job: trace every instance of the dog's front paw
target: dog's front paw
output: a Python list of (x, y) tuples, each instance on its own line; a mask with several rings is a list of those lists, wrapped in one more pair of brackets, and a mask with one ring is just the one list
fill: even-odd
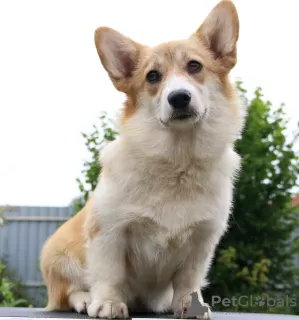
[(74, 310), (79, 313), (86, 313), (88, 307), (90, 303), (90, 296), (89, 292), (79, 291), (72, 293), (69, 298), (69, 301)]
[(95, 317), (112, 319), (113, 318), (128, 318), (129, 316), (128, 309), (126, 304), (122, 302), (112, 301), (114, 300), (109, 300), (103, 301), (95, 300), (87, 307), (87, 312), (90, 317)]
[(179, 318), (183, 318), (186, 314), (188, 310), (191, 305), (191, 297), (188, 295), (187, 295), (180, 299), (174, 299), (172, 303), (171, 308), (173, 311), (175, 317)]
[(186, 294), (179, 299), (176, 297), (180, 296), (177, 293), (174, 297), (172, 304), (172, 309), (176, 318), (194, 318), (211, 320), (212, 318), (212, 314), (210, 308), (208, 304), (203, 302), (202, 297), (199, 301), (198, 296), (198, 294), (193, 292), (190, 296), (190, 294)]

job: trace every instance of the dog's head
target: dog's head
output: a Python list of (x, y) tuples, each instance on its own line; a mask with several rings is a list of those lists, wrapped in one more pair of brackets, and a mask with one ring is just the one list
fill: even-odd
[[(237, 12), (233, 2), (226, 0), (221, 0), (213, 9), (198, 29), (187, 39), (164, 43), (154, 47), (149, 47), (138, 43), (110, 28), (104, 27), (98, 28), (95, 33), (95, 41), (97, 50), (103, 66), (108, 73), (116, 89), (126, 94), (127, 98), (122, 119), (123, 124), (134, 125), (139, 124), (139, 129), (146, 124), (151, 123), (152, 129), (160, 127), (170, 131), (193, 130), (201, 127), (212, 118), (227, 122), (238, 116), (238, 105), (234, 99), (234, 90), (228, 79), (229, 72), (235, 66), (237, 59), (237, 53), (236, 46), (239, 34), (239, 22)], [(226, 128), (231, 123), (225, 123)]]

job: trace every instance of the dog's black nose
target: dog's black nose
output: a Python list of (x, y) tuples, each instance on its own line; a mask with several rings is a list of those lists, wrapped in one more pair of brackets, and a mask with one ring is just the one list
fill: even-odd
[(180, 89), (178, 90), (172, 91), (168, 96), (168, 101), (171, 106), (176, 109), (181, 109), (186, 108), (189, 104), (191, 100), (191, 93), (188, 91), (184, 89)]

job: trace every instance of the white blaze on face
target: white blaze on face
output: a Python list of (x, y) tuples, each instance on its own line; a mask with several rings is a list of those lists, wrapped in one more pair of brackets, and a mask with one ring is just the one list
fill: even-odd
[(186, 77), (173, 75), (174, 76), (169, 77), (165, 84), (164, 88), (161, 95), (160, 106), (160, 118), (162, 122), (167, 123), (170, 119), (173, 111), (173, 107), (169, 104), (168, 97), (171, 92), (178, 90), (186, 90), (190, 92), (191, 96), (190, 106), (198, 115), (198, 120), (205, 112), (206, 107), (204, 103), (207, 103), (207, 98), (204, 90), (192, 84)]

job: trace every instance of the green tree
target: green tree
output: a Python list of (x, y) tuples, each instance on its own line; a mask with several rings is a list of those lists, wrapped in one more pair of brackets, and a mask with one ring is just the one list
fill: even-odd
[[(284, 105), (275, 108), (270, 102), (263, 99), (261, 87), (256, 90), (253, 99), (249, 101), (242, 86), (238, 83), (240, 97), (247, 107), (247, 120), (242, 136), (236, 143), (236, 149), (242, 157), (242, 169), (236, 184), (234, 198), (234, 205), (230, 222), (230, 227), (218, 246), (210, 274), (210, 286), (205, 293), (211, 302), (211, 296), (230, 297), (244, 295), (262, 296), (293, 295), (297, 293), (298, 271), (294, 264), (294, 254), (299, 254), (299, 240), (295, 233), (298, 228), (298, 208), (291, 207), (294, 187), (298, 185), (299, 164), (298, 155), (294, 150), (292, 142), (296, 140), (294, 136), (287, 140), (286, 131), (288, 120), (284, 112)], [(257, 307), (257, 311), (261, 312), (261, 308)]]
[[(299, 163), (298, 154), (294, 150), (293, 144), (298, 136), (298, 130), (288, 142), (286, 131), (288, 120), (284, 112), (284, 105), (276, 107), (264, 99), (261, 88), (257, 88), (252, 99), (248, 99), (246, 90), (242, 87), (242, 83), (238, 81), (237, 86), (240, 97), (247, 109), (247, 118), (244, 130), (241, 137), (236, 141), (236, 149), (242, 157), (242, 169), (236, 184), (234, 196), (234, 204), (231, 217), (229, 230), (222, 239), (217, 249), (209, 275), (210, 284), (203, 293), (206, 300), (211, 303), (213, 295), (223, 298), (238, 297), (242, 295), (251, 295), (256, 299), (281, 295), (284, 300), (286, 295), (293, 295), (299, 292), (297, 287), (299, 271), (294, 266), (294, 254), (299, 254), (299, 239), (294, 234), (298, 227), (298, 208), (291, 208), (291, 203), (294, 187), (298, 185)], [(92, 159), (85, 161), (83, 170), (84, 182), (78, 178), (79, 187), (82, 194), (79, 208), (85, 203), (89, 193), (96, 186), (98, 175), (101, 169), (98, 163), (98, 157), (102, 147), (109, 141), (114, 140), (118, 133), (104, 113), (100, 118), (100, 129), (93, 125), (94, 131), (90, 134), (82, 134)], [(285, 306), (273, 307), (251, 305), (244, 307), (230, 305), (224, 308), (222, 304), (213, 306), (215, 310), (241, 310), (245, 311), (299, 313), (299, 310)]]
[(102, 148), (109, 142), (114, 140), (118, 134), (115, 130), (114, 122), (108, 117), (106, 112), (102, 112), (102, 113), (98, 119), (99, 121), (99, 125), (93, 124), (93, 130), (90, 134), (85, 133), (81, 133), (85, 141), (85, 146), (87, 147), (89, 155), (89, 159), (85, 160), (83, 164), (83, 169), (81, 173), (83, 177), (75, 179), (78, 183), (81, 195), (75, 199), (74, 203), (76, 212), (78, 211), (83, 207), (87, 200), (91, 191), (95, 189), (101, 169), (99, 161), (99, 155)]

